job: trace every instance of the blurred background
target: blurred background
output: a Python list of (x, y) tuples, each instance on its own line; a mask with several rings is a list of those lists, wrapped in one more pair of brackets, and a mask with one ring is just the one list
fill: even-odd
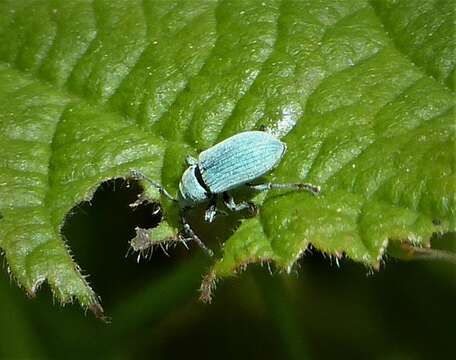
[[(0, 359), (70, 359), (83, 357), (89, 359), (174, 359), (179, 357), (205, 359), (332, 359), (336, 358), (359, 359), (455, 359), (456, 321), (456, 265), (439, 262), (401, 262), (391, 258), (379, 273), (371, 274), (364, 266), (344, 260), (338, 265), (315, 250), (306, 255), (290, 276), (273, 270), (271, 275), (266, 267), (251, 266), (242, 275), (219, 282), (212, 305), (198, 302), (198, 290), (201, 279), (211, 265), (211, 260), (193, 245), (187, 250), (181, 246), (169, 251), (169, 257), (158, 249), (150, 260), (137, 263), (135, 256), (125, 257), (129, 241), (134, 235), (134, 226), (150, 226), (158, 220), (150, 216), (153, 206), (132, 211), (128, 204), (134, 201), (141, 189), (134, 183), (127, 187), (120, 179), (101, 185), (91, 203), (78, 206), (65, 224), (64, 233), (78, 263), (83, 268), (95, 290), (101, 297), (106, 314), (112, 318), (112, 324), (102, 323), (90, 313), (84, 313), (77, 304), (61, 307), (53, 301), (49, 290), (44, 286), (35, 299), (29, 299), (9, 278), (5, 262), (0, 280)], [(454, 242), (454, 236), (434, 240), (444, 243)]]

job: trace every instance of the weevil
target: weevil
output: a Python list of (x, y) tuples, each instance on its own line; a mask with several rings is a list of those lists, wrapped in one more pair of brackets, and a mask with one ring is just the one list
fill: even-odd
[(265, 131), (245, 131), (230, 137), (208, 149), (200, 153), (197, 159), (188, 156), (186, 160), (188, 167), (183, 174), (179, 184), (178, 198), (173, 197), (166, 189), (138, 170), (132, 170), (132, 177), (139, 179), (143, 179), (159, 190), (162, 195), (179, 204), (181, 211), (181, 218), (184, 235), (195, 242), (210, 255), (214, 254), (205, 245), (195, 233), (186, 219), (186, 211), (201, 203), (207, 202), (208, 206), (205, 212), (205, 221), (212, 223), (217, 214), (225, 213), (217, 208), (217, 200), (221, 196), (226, 207), (233, 212), (249, 209), (255, 209), (255, 204), (248, 202), (236, 203), (228, 191), (244, 186), (257, 191), (263, 191), (271, 189), (281, 189), (304, 190), (318, 195), (321, 187), (306, 183), (273, 183), (253, 184), (252, 182), (268, 173), (279, 164), (287, 149), (286, 144)]

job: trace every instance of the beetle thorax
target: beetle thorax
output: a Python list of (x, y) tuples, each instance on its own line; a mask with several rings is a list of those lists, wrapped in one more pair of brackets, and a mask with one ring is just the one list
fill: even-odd
[(208, 193), (201, 182), (201, 180), (198, 180), (197, 174), (198, 170), (198, 165), (193, 165), (186, 169), (183, 175), (179, 184), (179, 194), (184, 206), (189, 206), (206, 201), (208, 197)]

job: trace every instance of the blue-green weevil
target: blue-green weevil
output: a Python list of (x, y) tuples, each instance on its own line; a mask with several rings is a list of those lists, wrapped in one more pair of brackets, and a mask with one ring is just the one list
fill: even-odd
[(279, 164), (286, 150), (286, 144), (265, 131), (246, 131), (230, 137), (199, 154), (198, 159), (187, 157), (188, 167), (183, 174), (179, 184), (179, 191), (176, 199), (160, 185), (154, 182), (141, 172), (133, 169), (132, 174), (134, 178), (147, 180), (150, 184), (158, 189), (161, 194), (178, 203), (181, 209), (181, 219), (185, 236), (197, 242), (208, 254), (212, 256), (212, 251), (208, 249), (195, 233), (187, 222), (185, 214), (187, 210), (202, 202), (209, 202), (205, 214), (206, 222), (212, 222), (217, 214), (224, 212), (217, 209), (217, 199), (221, 195), (226, 206), (231, 211), (238, 211), (249, 208), (255, 209), (254, 204), (247, 202), (236, 203), (229, 194), (230, 190), (244, 186), (257, 191), (262, 191), (272, 189), (282, 189), (305, 190), (315, 194), (320, 193), (320, 188), (311, 184), (303, 183), (274, 183), (252, 184), (251, 182), (269, 172)]

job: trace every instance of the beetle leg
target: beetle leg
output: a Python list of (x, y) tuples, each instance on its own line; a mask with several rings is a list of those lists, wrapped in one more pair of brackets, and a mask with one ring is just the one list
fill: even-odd
[(190, 239), (194, 241), (205, 251), (207, 255), (212, 256), (213, 256), (213, 251), (207, 247), (205, 245), (201, 240), (195, 233), (186, 219), (185, 214), (181, 214), (181, 220), (183, 227), (184, 232), (186, 236)]
[(214, 205), (211, 205), (206, 209), (204, 218), (206, 222), (211, 223), (213, 222), (217, 214), (217, 211), (215, 203)]
[(209, 205), (205, 212), (205, 216), (204, 217), (206, 222), (211, 223), (213, 222), (218, 215), (226, 215), (228, 214), (224, 211), (220, 210), (217, 208), (217, 197), (216, 195), (212, 195), (210, 200)]
[(281, 189), (300, 190), (304, 190), (310, 192), (315, 195), (316, 195), (320, 192), (320, 188), (321, 187), (306, 183), (267, 183), (255, 185), (251, 184), (246, 185), (251, 189), (259, 191), (264, 191), (272, 189)]
[(251, 213), (256, 213), (257, 210), (256, 205), (251, 202), (245, 202), (235, 203), (234, 198), (226, 192), (224, 192), (223, 195), (224, 204), (226, 205), (229, 210), (233, 212), (237, 212), (245, 209), (249, 209), (253, 212)]
[(158, 189), (161, 194), (165, 196), (171, 200), (176, 202), (177, 200), (171, 195), (167, 192), (165, 188), (164, 188), (160, 185), (152, 180), (147, 176), (145, 174), (138, 170), (131, 170), (131, 174), (133, 178), (138, 179), (146, 180), (151, 185), (157, 189)]
[(210, 202), (208, 208), (206, 209), (204, 218), (206, 222), (211, 223), (213, 222), (216, 216), (217, 212), (216, 201), (217, 201), (216, 196), (212, 196), (210, 200)]

